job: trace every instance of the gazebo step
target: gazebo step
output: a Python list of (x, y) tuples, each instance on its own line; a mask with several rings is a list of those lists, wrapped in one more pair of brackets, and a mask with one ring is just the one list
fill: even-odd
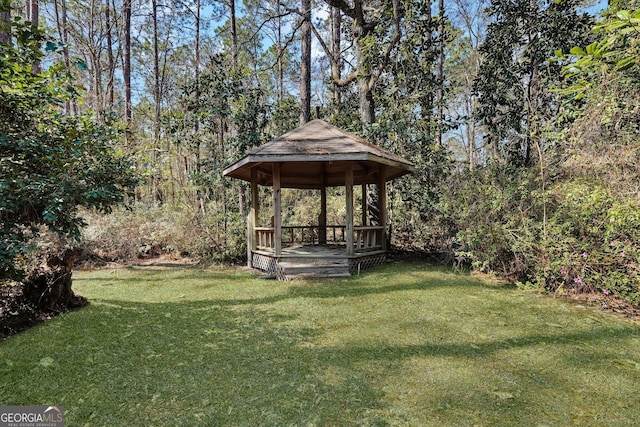
[(348, 261), (344, 263), (342, 259), (338, 262), (328, 261), (324, 261), (306, 262), (292, 262), (290, 261), (278, 263), (278, 273), (277, 275), (280, 280), (291, 280), (297, 278), (317, 278), (340, 277), (350, 277)]
[(326, 257), (318, 258), (318, 256), (311, 256), (307, 257), (301, 256), (288, 256), (284, 257), (281, 257), (279, 261), (279, 265), (283, 265), (292, 266), (296, 265), (323, 266), (348, 266), (349, 262), (348, 258), (344, 257)]

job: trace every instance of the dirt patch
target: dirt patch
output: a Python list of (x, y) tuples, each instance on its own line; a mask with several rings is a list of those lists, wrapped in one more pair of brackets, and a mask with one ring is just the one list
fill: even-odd
[(635, 321), (640, 321), (640, 306), (635, 305), (628, 301), (614, 296), (594, 293), (569, 293), (562, 295), (562, 298), (597, 309), (610, 312), (623, 317), (631, 319)]
[(74, 269), (81, 271), (105, 268), (122, 268), (132, 266), (144, 266), (167, 267), (195, 266), (202, 265), (202, 261), (197, 258), (185, 257), (175, 254), (164, 254), (159, 256), (151, 258), (138, 258), (119, 262), (107, 260), (100, 258), (90, 258), (83, 256), (80, 261), (75, 264)]

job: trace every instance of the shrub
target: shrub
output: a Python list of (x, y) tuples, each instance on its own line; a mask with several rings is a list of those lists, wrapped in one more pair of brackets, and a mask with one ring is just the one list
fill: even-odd
[(607, 295), (615, 295), (640, 303), (640, 204), (633, 199), (587, 181), (564, 181), (556, 183), (544, 194), (539, 191), (534, 171), (516, 170), (496, 165), (490, 165), (474, 172), (458, 176), (446, 191), (450, 192), (439, 205), (449, 219), (456, 238), (451, 248), (458, 260), (465, 259), (477, 270), (496, 273), (523, 286), (544, 289), (556, 292), (601, 292)]
[(636, 302), (640, 302), (640, 270), (638, 264), (640, 253), (640, 205), (633, 201), (614, 195), (603, 187), (582, 182), (568, 182), (557, 185), (551, 192), (551, 196), (556, 200), (556, 206), (547, 228), (548, 236), (543, 240), (545, 257), (535, 268), (535, 281), (550, 290), (561, 291), (568, 289), (587, 291), (598, 291), (607, 294), (615, 294)]
[(121, 208), (108, 215), (102, 215), (94, 213), (87, 213), (88, 225), (82, 235), (81, 246), (89, 255), (105, 261), (122, 262), (140, 258), (147, 258), (165, 254), (203, 258), (218, 261), (230, 261), (239, 259), (244, 255), (246, 246), (245, 239), (244, 222), (237, 213), (224, 213), (210, 207), (204, 216), (198, 212), (194, 212), (186, 208), (179, 209), (168, 205), (158, 206), (147, 206), (140, 204), (128, 209)]

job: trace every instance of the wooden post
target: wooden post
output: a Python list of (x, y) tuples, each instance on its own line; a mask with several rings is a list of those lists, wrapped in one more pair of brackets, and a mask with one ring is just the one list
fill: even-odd
[(386, 171), (385, 166), (380, 166), (378, 186), (379, 216), (379, 224), (382, 228), (382, 246), (383, 250), (387, 251), (387, 239), (386, 235), (387, 221), (387, 211), (386, 188)]
[(353, 209), (354, 205), (353, 201), (353, 166), (351, 162), (347, 162), (345, 170), (346, 205), (346, 229), (345, 227), (346, 239), (347, 255), (350, 256), (354, 255), (354, 238)]
[(361, 204), (362, 208), (362, 220), (361, 225), (366, 227), (367, 223), (367, 212), (368, 208), (367, 203), (367, 184), (363, 183), (361, 186), (362, 200)]
[(251, 211), (247, 216), (247, 265), (249, 268), (253, 268), (252, 261), (252, 254), (256, 247), (256, 242), (255, 229), (253, 221), (253, 216)]
[(281, 212), (281, 192), (280, 169), (280, 163), (273, 163), (272, 173), (273, 171), (273, 198), (274, 220), (274, 243), (275, 255), (277, 256), (281, 255), (282, 247), (282, 235)]
[(319, 223), (319, 244), (322, 245), (327, 243), (327, 231), (326, 227), (327, 223), (327, 198), (325, 180), (325, 175), (323, 170), (322, 183), (320, 190), (321, 192), (321, 201)]
[(259, 226), (259, 199), (257, 177), (257, 172), (256, 168), (251, 168), (251, 183), (252, 205), (247, 217), (247, 263), (248, 267), (253, 267), (252, 262), (252, 253), (256, 250), (257, 246), (255, 228)]

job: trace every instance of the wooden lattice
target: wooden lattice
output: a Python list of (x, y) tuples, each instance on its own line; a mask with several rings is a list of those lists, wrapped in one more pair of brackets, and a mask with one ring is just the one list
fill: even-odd
[(267, 256), (257, 253), (253, 253), (252, 264), (253, 268), (267, 272), (271, 274), (276, 274), (277, 262), (275, 258)]
[(276, 274), (277, 280), (282, 281), (288, 281), (291, 280), (287, 277), (283, 268), (279, 266), (277, 266), (276, 269)]
[(378, 254), (356, 258), (349, 259), (349, 272), (353, 275), (357, 275), (361, 271), (376, 267), (384, 263), (386, 256), (383, 252)]

